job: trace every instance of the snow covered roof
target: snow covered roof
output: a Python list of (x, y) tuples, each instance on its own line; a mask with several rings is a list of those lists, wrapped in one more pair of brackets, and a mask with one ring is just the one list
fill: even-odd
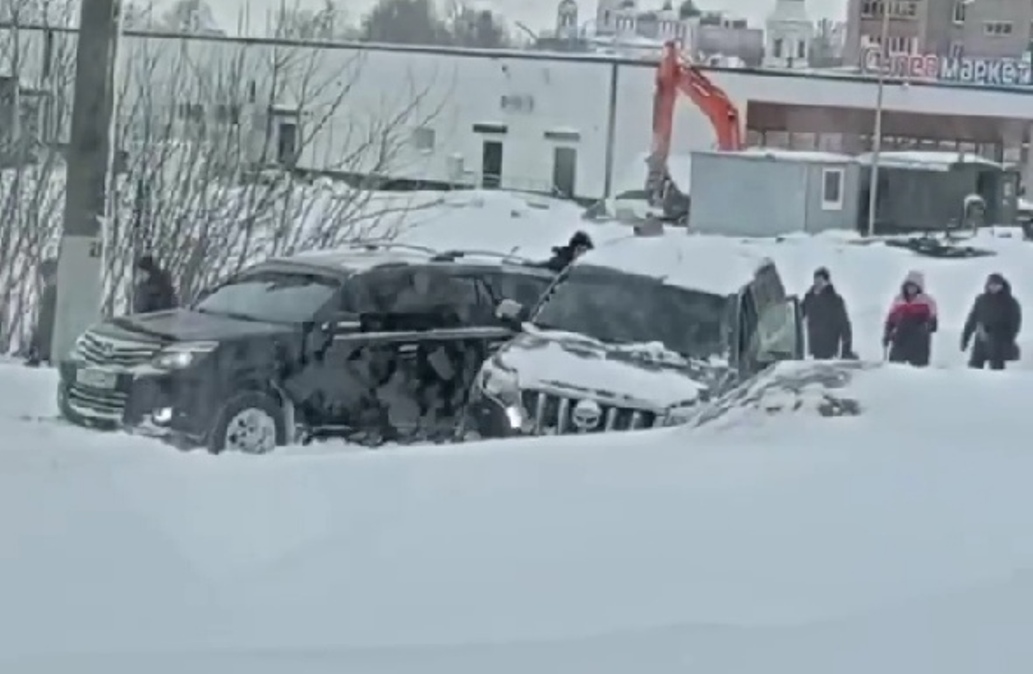
[(856, 158), (845, 154), (829, 152), (804, 150), (792, 150), (775, 148), (755, 147), (734, 152), (722, 151), (697, 151), (692, 154), (723, 155), (727, 156), (731, 155), (749, 159), (786, 161), (791, 162), (816, 163), (834, 163), (845, 164), (854, 162)]
[[(878, 166), (886, 168), (921, 169), (928, 170), (947, 171), (957, 164), (979, 164), (995, 168), (1002, 168), (1001, 164), (972, 153), (967, 153), (944, 151), (898, 151), (880, 152)], [(864, 165), (872, 165), (872, 154), (868, 153), (856, 157), (857, 162)]]
[(670, 285), (721, 295), (730, 295), (737, 292), (752, 279), (758, 268), (767, 261), (745, 242), (734, 238), (688, 234), (681, 228), (666, 228), (662, 236), (629, 236), (598, 246), (576, 262), (615, 269), (623, 272), (658, 278)]

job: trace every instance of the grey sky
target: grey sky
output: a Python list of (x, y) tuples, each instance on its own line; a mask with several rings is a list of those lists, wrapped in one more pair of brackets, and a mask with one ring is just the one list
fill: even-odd
[[(520, 21), (535, 30), (551, 27), (558, 0), (472, 0), (468, 4), (497, 10), (510, 21)], [(265, 17), (281, 5), (281, 0), (208, 0), (219, 21), (229, 32), (235, 32), (238, 18), (246, 11), (250, 18), (250, 24), (255, 30), (265, 26)], [(774, 6), (776, 0), (697, 0), (701, 9), (723, 9), (744, 16), (756, 25), (761, 25)], [(807, 0), (808, 11), (814, 19), (825, 18), (842, 19), (845, 12), (845, 0)], [(345, 7), (352, 18), (357, 18), (375, 4), (376, 0), (346, 0), (338, 5)], [(288, 6), (320, 6), (320, 0), (285, 0)], [(580, 3), (584, 12), (594, 12), (596, 0), (590, 0)], [(640, 6), (647, 7), (654, 3), (659, 8), (661, 1), (639, 0)]]

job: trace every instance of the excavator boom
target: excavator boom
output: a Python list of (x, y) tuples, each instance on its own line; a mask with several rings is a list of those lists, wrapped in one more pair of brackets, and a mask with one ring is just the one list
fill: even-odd
[(687, 61), (681, 54), (677, 43), (672, 41), (665, 44), (657, 70), (653, 109), (652, 143), (648, 165), (647, 189), (652, 206), (661, 207), (667, 202), (670, 190), (674, 187), (669, 175), (668, 167), (672, 138), (675, 106), (679, 95), (684, 95), (696, 105), (708, 119), (716, 134), (718, 150), (733, 151), (742, 149), (743, 143), (738, 109), (725, 92), (707, 78), (701, 70)]

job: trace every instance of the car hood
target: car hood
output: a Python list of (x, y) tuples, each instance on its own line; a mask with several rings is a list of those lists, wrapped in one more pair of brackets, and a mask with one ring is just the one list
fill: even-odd
[(566, 333), (536, 330), (520, 334), (500, 350), (493, 359), (499, 366), (516, 372), (522, 389), (557, 389), (591, 397), (613, 404), (635, 407), (661, 409), (674, 405), (683, 405), (698, 401), (708, 391), (709, 385), (694, 375), (687, 363), (680, 366), (656, 357), (648, 349), (636, 350), (606, 345), (586, 337)]
[(113, 319), (113, 323), (121, 329), (168, 341), (215, 341), (245, 337), (265, 336), (289, 332), (290, 328), (280, 324), (238, 319), (221, 315), (201, 313), (187, 309), (173, 309), (175, 310), (125, 316)]

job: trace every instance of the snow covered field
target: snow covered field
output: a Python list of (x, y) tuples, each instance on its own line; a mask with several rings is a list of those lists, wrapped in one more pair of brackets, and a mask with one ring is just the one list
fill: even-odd
[[(878, 362), (881, 317), (907, 269), (923, 269), (944, 317), (934, 345), (934, 367), (924, 371), (885, 365), (842, 372), (850, 382), (829, 394), (859, 403), (860, 417), (822, 418), (808, 404), (795, 412), (746, 408), (720, 423), (643, 433), (357, 452), (298, 447), (263, 457), (181, 454), (146, 439), (91, 433), (35, 419), (54, 415), (53, 373), (0, 364), (0, 671), (51, 674), (333, 672), (451, 674), (603, 673), (1024, 674), (1033, 668), (1033, 498), (1029, 489), (1033, 340), (1025, 336), (1022, 368), (1003, 373), (964, 371), (957, 340), (965, 312), (989, 271), (1009, 275), (1019, 300), (1033, 297), (1033, 245), (986, 234), (979, 243), (1000, 254), (970, 261), (931, 261), (877, 244), (864, 247), (837, 237), (745, 243), (776, 259), (793, 291), (802, 292), (815, 266), (827, 265), (853, 314), (860, 355)], [(405, 238), (438, 246), (488, 247), (542, 254), (584, 223), (559, 211), (528, 207), (519, 217), (493, 200), (491, 208), (456, 209), (479, 217), (432, 218)], [(814, 366), (785, 365), (778, 375), (806, 380)], [(603, 240), (627, 231), (609, 224), (594, 232)]]

